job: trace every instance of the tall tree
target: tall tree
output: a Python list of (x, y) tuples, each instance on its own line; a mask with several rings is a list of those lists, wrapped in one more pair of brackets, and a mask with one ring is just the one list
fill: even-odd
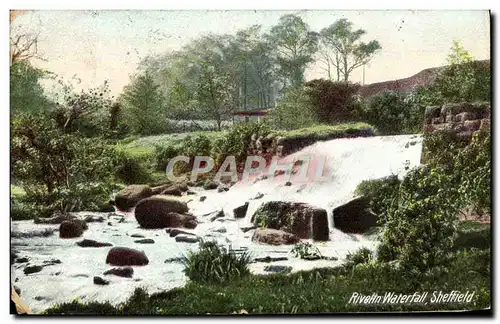
[(145, 135), (161, 133), (167, 131), (169, 124), (166, 115), (165, 107), (163, 103), (163, 97), (159, 90), (159, 86), (155, 83), (154, 79), (151, 74), (145, 73), (135, 77), (131, 84), (126, 87), (122, 95), (125, 111), (129, 116), (128, 122), (134, 133)]
[(34, 113), (46, 111), (55, 105), (46, 95), (40, 82), (50, 74), (48, 72), (35, 68), (26, 60), (16, 62), (10, 66), (10, 105), (11, 113), (15, 114), (19, 112)]
[(237, 85), (231, 82), (231, 76), (227, 73), (221, 72), (207, 61), (202, 64), (201, 73), (195, 95), (199, 108), (204, 116), (208, 119), (216, 120), (217, 128), (220, 132), (222, 124), (222, 121), (230, 118), (232, 112), (236, 106), (238, 98), (238, 89)]
[(344, 81), (348, 81), (349, 77), (353, 70), (369, 62), (381, 48), (379, 41), (373, 40), (367, 43), (360, 41), (361, 37), (367, 33), (362, 29), (353, 30), (353, 24), (346, 19), (340, 19), (328, 27), (322, 29), (320, 33), (323, 43), (330, 52), (328, 56), (330, 64), (337, 68), (338, 74)]
[(303, 84), (304, 80), (304, 73), (306, 68), (309, 63), (313, 62), (313, 57), (318, 48), (318, 34), (309, 30), (309, 26), (299, 17), (293, 14), (289, 14), (281, 17), (278, 24), (271, 29), (268, 39), (275, 47), (276, 53), (276, 60), (278, 67), (278, 72), (281, 78), (284, 88), (288, 86), (297, 87)]

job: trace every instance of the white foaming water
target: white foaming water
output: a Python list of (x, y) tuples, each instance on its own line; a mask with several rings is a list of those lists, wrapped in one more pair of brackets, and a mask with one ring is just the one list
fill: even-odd
[[(365, 138), (340, 139), (316, 143), (282, 159), (286, 161), (293, 161), (308, 154), (315, 160), (325, 158), (324, 174), (331, 175), (326, 181), (299, 181), (294, 174), (290, 177), (291, 186), (285, 186), (284, 175), (253, 182), (237, 183), (226, 192), (208, 191), (192, 188), (197, 193), (188, 204), (191, 213), (197, 216), (200, 223), (194, 231), (206, 240), (215, 239), (221, 244), (248, 251), (252, 257), (288, 257), (287, 261), (277, 261), (272, 264), (291, 266), (296, 271), (320, 267), (331, 267), (342, 263), (348, 253), (363, 247), (375, 249), (377, 240), (360, 235), (343, 233), (333, 227), (332, 209), (354, 198), (355, 187), (364, 180), (381, 178), (393, 174), (403, 176), (407, 169), (419, 165), (422, 139), (420, 135), (402, 135)], [(151, 292), (160, 291), (183, 285), (187, 280), (182, 272), (183, 266), (176, 262), (164, 263), (166, 259), (181, 257), (189, 250), (197, 250), (197, 244), (178, 243), (162, 230), (147, 230), (139, 228), (132, 214), (124, 214), (125, 222), (119, 222), (122, 216), (115, 214), (82, 212), (81, 215), (94, 214), (105, 216), (106, 221), (102, 223), (89, 223), (89, 229), (84, 233), (83, 238), (144, 250), (150, 261), (148, 265), (134, 268), (134, 278), (125, 278), (101, 275), (112, 266), (104, 264), (109, 248), (83, 248), (74, 244), (82, 239), (60, 239), (57, 234), (48, 237), (12, 238), (12, 247), (20, 257), (28, 256), (30, 265), (42, 264), (46, 260), (59, 259), (62, 263), (45, 267), (40, 272), (28, 275), (22, 273), (27, 263), (15, 263), (12, 267), (12, 282), (21, 289), (21, 298), (37, 313), (56, 303), (68, 302), (76, 298), (86, 301), (108, 301), (118, 303), (127, 299), (136, 287), (142, 287)], [(266, 201), (288, 201), (308, 203), (326, 209), (329, 217), (330, 241), (314, 243), (324, 256), (337, 257), (337, 261), (322, 260), (316, 261), (304, 261), (290, 255), (291, 246), (270, 246), (252, 243), (253, 230), (244, 233), (240, 228), (252, 225), (250, 219), (257, 208)], [(38, 225), (30, 221), (12, 222), (11, 231), (25, 233), (46, 228), (58, 228), (58, 225)], [(231, 210), (247, 201), (249, 205), (246, 218), (234, 219)], [(138, 244), (130, 234), (140, 234), (154, 240), (155, 244)], [(112, 282), (106, 286), (93, 285), (93, 276), (100, 276)], [(269, 263), (252, 263), (250, 267), (253, 273), (264, 273), (263, 268)], [(220, 210), (224, 210), (226, 217), (210, 221), (212, 215), (202, 216)], [(198, 201), (201, 195), (207, 196), (204, 202)], [(264, 195), (259, 199), (252, 199), (260, 193)], [(309, 174), (317, 170), (311, 165)]]

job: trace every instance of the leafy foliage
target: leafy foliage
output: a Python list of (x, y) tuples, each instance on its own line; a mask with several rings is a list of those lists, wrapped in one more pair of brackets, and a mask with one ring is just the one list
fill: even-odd
[(235, 156), (237, 162), (242, 162), (246, 157), (246, 153), (254, 133), (257, 137), (261, 136), (265, 136), (272, 132), (269, 125), (265, 123), (250, 122), (237, 125), (228, 132), (224, 134), (224, 136), (216, 138), (216, 139), (212, 147), (211, 157), (212, 156), (216, 162), (216, 165), (220, 165), (228, 155)]
[(64, 211), (96, 209), (100, 203), (106, 200), (112, 187), (112, 177), (114, 165), (113, 150), (104, 140), (96, 140), (70, 134), (61, 133), (53, 120), (39, 116), (21, 115), (12, 121), (11, 155), (12, 177), (16, 179), (26, 193), (26, 199), (34, 203), (47, 206)]
[(378, 41), (374, 40), (367, 43), (360, 41), (361, 37), (367, 33), (362, 29), (353, 30), (353, 24), (344, 18), (338, 20), (331, 25), (321, 30), (320, 35), (324, 50), (322, 54), (326, 54), (326, 62), (330, 69), (330, 65), (336, 68), (337, 74), (337, 81), (343, 80), (347, 82), (352, 71), (361, 66), (369, 62), (374, 55), (382, 48)]
[(152, 180), (150, 175), (148, 171), (139, 158), (127, 155), (127, 154), (121, 151), (117, 151), (115, 157), (114, 165), (116, 165), (114, 174), (117, 180), (118, 180), (125, 184), (131, 184), (148, 183)]
[[(293, 89), (286, 91), (283, 98), (277, 103), (276, 108), (272, 110), (270, 118), (276, 128), (288, 130), (309, 127), (317, 123), (318, 121), (314, 108), (308, 95), (301, 87), (297, 89)], [(300, 118), (296, 117), (300, 116)]]
[(245, 252), (238, 256), (233, 252), (218, 246), (216, 242), (204, 242), (200, 243), (200, 250), (197, 252), (190, 251), (186, 257), (184, 257), (183, 262), (185, 266), (184, 273), (193, 281), (204, 283), (222, 283), (248, 276), (250, 273), (248, 266), (250, 259), (249, 255)]
[(356, 265), (370, 262), (373, 258), (372, 252), (367, 248), (361, 248), (354, 253), (349, 253), (346, 258), (347, 260), (347, 264), (350, 265)]
[(10, 65), (10, 104), (11, 114), (23, 113), (37, 113), (49, 111), (50, 109), (54, 108), (55, 103), (48, 99), (40, 83), (42, 80), (49, 77), (49, 73), (45, 71), (35, 68), (26, 61), (20, 61)]
[(59, 104), (54, 114), (58, 127), (66, 132), (77, 132), (81, 135), (88, 137), (101, 136), (108, 136), (112, 133), (111, 126), (111, 122), (114, 117), (115, 120), (118, 116), (116, 111), (112, 114), (115, 107), (110, 96), (110, 90), (108, 81), (105, 81), (101, 86), (77, 93), (69, 86), (64, 87), (63, 92), (62, 104)]
[(391, 92), (386, 92), (375, 96), (368, 101), (364, 106), (362, 114), (363, 118), (368, 122), (373, 124), (382, 135), (394, 135), (408, 133), (416, 133), (421, 132), (423, 121), (424, 111), (423, 106), (417, 104), (412, 96), (404, 94)]
[(451, 133), (445, 132), (438, 132), (426, 134), (424, 139), (423, 160), (427, 164), (432, 167), (440, 167), (450, 178), (450, 185), (458, 189), (458, 193), (455, 198), (461, 207), (472, 206), (477, 213), (482, 214), (491, 212), (491, 134), (487, 129), (474, 134), (469, 144)]
[(308, 242), (302, 242), (298, 243), (292, 248), (291, 253), (296, 257), (303, 259), (318, 259), (322, 257), (322, 256), (318, 248), (314, 245)]
[(272, 27), (269, 35), (267, 36), (276, 49), (276, 60), (279, 67), (278, 72), (285, 89), (287, 86), (298, 87), (304, 83), (304, 73), (305, 69), (309, 63), (313, 62), (313, 56), (317, 50), (318, 42), (318, 34), (310, 31), (309, 26), (298, 16), (289, 14), (280, 17), (279, 22), (276, 26)]
[(306, 83), (306, 92), (309, 97), (318, 118), (321, 123), (334, 123), (350, 121), (356, 119), (360, 108), (360, 102), (357, 96), (360, 86), (359, 84), (354, 84), (347, 82), (334, 82), (322, 79), (316, 79)]
[(456, 102), (491, 101), (491, 73), (489, 64), (484, 64), (483, 62), (473, 61), (473, 57), (465, 50), (459, 42), (454, 41), (448, 59), (448, 65), (439, 72), (435, 80), (432, 84), (417, 91), (420, 103), (424, 106), (435, 105), (450, 102)]
[(382, 239), (387, 248), (391, 249), (392, 253), (404, 268), (411, 270), (423, 270), (446, 263), (448, 259), (448, 254), (452, 246), (456, 230), (456, 225), (458, 208), (456, 188), (450, 186), (450, 177), (438, 169), (430, 169), (425, 167), (411, 170), (402, 182), (397, 193), (397, 199), (387, 212), (386, 225)]
[(125, 113), (127, 117), (127, 121), (133, 133), (137, 134), (146, 135), (165, 133), (169, 131), (169, 122), (168, 122), (162, 95), (152, 75), (148, 73), (136, 76), (132, 83), (126, 87), (122, 96), (122, 100), (124, 104)]
[(370, 207), (374, 213), (378, 215), (379, 223), (384, 224), (385, 223), (387, 212), (395, 202), (397, 198), (397, 194), (401, 180), (399, 180), (397, 174), (379, 179), (362, 181), (356, 188), (356, 194), (368, 197), (370, 203)]

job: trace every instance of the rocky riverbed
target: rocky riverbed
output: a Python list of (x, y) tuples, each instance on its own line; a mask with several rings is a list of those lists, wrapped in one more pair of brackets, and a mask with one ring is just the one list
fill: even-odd
[[(377, 244), (376, 237), (361, 234), (345, 233), (335, 228), (333, 209), (353, 199), (356, 186), (363, 180), (378, 178), (392, 174), (404, 175), (406, 168), (420, 164), (421, 137), (417, 135), (398, 136), (346, 139), (319, 142), (287, 157), (292, 159), (302, 154), (323, 155), (327, 157), (327, 169), (331, 171), (332, 176), (328, 181), (299, 183), (292, 178), (289, 183), (275, 179), (263, 179), (250, 183), (238, 183), (226, 190), (207, 190), (200, 187), (189, 188), (189, 195), (184, 193), (181, 199), (186, 202), (190, 213), (196, 217), (197, 225), (194, 229), (181, 228), (185, 233), (168, 234), (166, 229), (145, 229), (140, 227), (133, 212), (90, 213), (86, 212), (75, 213), (76, 218), (94, 220), (87, 222), (88, 227), (79, 238), (59, 238), (59, 224), (36, 224), (32, 221), (16, 221), (11, 223), (11, 248), (15, 256), (11, 270), (12, 282), (21, 291), (21, 298), (37, 313), (56, 303), (67, 302), (77, 298), (83, 301), (109, 301), (115, 304), (124, 301), (136, 287), (143, 287), (149, 292), (163, 291), (185, 284), (187, 279), (182, 272), (183, 267), (179, 259), (189, 251), (198, 249), (198, 239), (213, 240), (237, 253), (248, 252), (254, 261), (250, 266), (252, 273), (268, 273), (278, 271), (296, 271), (320, 267), (330, 267), (342, 263), (349, 252), (354, 252), (362, 246), (374, 250)], [(270, 201), (306, 203), (325, 210), (329, 236), (327, 241), (317, 241), (313, 243), (326, 259), (322, 260), (304, 260), (294, 257), (290, 252), (294, 245), (277, 245), (263, 244), (251, 241), (256, 230), (251, 218), (259, 207)], [(146, 265), (132, 266), (125, 276), (103, 273), (115, 267), (106, 263), (108, 252), (115, 247), (125, 247), (144, 251), (148, 261)], [(235, 209), (247, 204), (242, 217), (235, 216)], [(313, 242), (308, 238), (301, 238), (305, 242)]]

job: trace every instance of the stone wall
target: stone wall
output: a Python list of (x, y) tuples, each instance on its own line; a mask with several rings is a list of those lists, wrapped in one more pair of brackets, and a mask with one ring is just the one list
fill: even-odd
[(458, 137), (468, 141), (477, 130), (490, 129), (491, 113), (491, 104), (487, 102), (480, 102), (478, 103), (452, 103), (439, 106), (427, 107), (425, 112), (424, 133), (430, 133), (438, 131), (442, 131), (454, 133)]
[(280, 156), (285, 156), (298, 151), (305, 147), (313, 144), (319, 141), (325, 141), (340, 138), (369, 137), (374, 135), (372, 128), (362, 128), (360, 129), (350, 129), (343, 131), (332, 131), (331, 133), (321, 134), (313, 134), (290, 136), (282, 137), (274, 134), (270, 134), (266, 137), (253, 135), (251, 142), (247, 150), (247, 155), (271, 156), (275, 155)]

